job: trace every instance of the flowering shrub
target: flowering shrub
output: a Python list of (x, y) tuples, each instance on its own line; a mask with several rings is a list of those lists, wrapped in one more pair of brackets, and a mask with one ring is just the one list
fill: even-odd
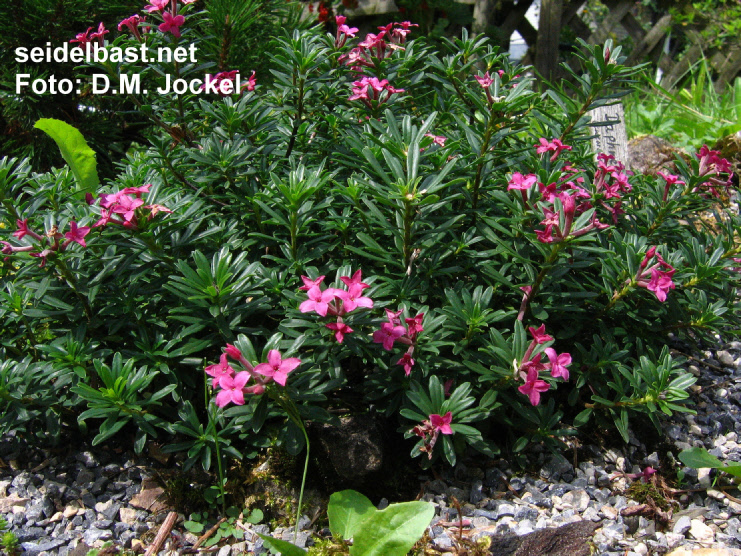
[[(531, 441), (554, 442), (588, 424), (617, 429), (627, 442), (629, 417), (641, 412), (658, 426), (661, 412), (685, 411), (686, 390), (694, 381), (667, 346), (670, 333), (695, 340), (737, 323), (736, 294), (739, 216), (726, 209), (729, 165), (706, 147), (693, 160), (677, 160), (678, 175), (635, 176), (608, 154), (591, 152), (589, 110), (623, 96), (638, 69), (622, 66), (619, 49), (582, 45), (583, 74), (574, 74), (565, 88), (536, 93), (528, 69), (514, 66), (484, 39), (461, 38), (436, 51), (415, 36), (411, 22), (392, 23), (362, 37), (339, 15), (335, 34), (310, 29), (273, 42), (271, 75), (254, 74), (238, 88), (236, 68), (222, 68), (208, 79), (236, 84), (233, 88), (136, 98), (153, 125), (149, 147), (135, 148), (120, 162), (120, 175), (96, 191), (85, 191), (68, 169), (33, 175), (24, 161), (3, 158), (0, 167), (4, 259), (2, 263), (2, 428), (20, 428), (26, 434), (77, 426), (96, 428), (95, 443), (130, 431), (140, 451), (149, 437), (177, 434), (170, 450), (188, 452), (188, 465), (211, 466), (212, 453), (249, 458), (274, 442), (297, 454), (305, 445), (304, 420), (333, 421), (332, 413), (378, 410), (395, 420), (424, 466), (442, 456), (452, 464), (467, 445), (491, 456), (503, 447), (519, 452)], [(95, 40), (105, 45), (176, 45), (197, 40), (198, 5), (154, 2), (145, 8), (148, 14), (122, 20), (119, 34), (98, 32)], [(194, 77), (196, 66), (161, 62), (145, 73), (146, 89), (153, 91), (169, 75)], [(131, 68), (124, 64), (95, 65), (114, 79)], [(711, 210), (717, 215), (712, 224), (697, 215)]]

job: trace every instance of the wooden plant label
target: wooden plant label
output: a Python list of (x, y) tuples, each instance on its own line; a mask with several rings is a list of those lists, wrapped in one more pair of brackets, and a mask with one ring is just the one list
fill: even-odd
[(616, 105), (599, 107), (592, 110), (588, 113), (591, 117), (592, 124), (591, 125), (592, 130), (595, 135), (592, 139), (592, 145), (596, 154), (603, 153), (613, 155), (618, 160), (627, 165), (628, 159), (628, 143), (624, 115), (623, 104), (614, 104)]

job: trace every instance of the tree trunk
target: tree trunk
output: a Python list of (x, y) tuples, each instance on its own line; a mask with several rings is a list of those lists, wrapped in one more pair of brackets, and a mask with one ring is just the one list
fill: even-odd
[(563, 0), (542, 0), (541, 4), (537, 44), (535, 60), (535, 70), (545, 79), (552, 80), (556, 77), (558, 68), (559, 46), (561, 26), (561, 19), (563, 11)]

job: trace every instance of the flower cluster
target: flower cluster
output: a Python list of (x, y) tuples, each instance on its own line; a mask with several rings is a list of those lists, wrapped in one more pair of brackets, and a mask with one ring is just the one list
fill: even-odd
[[(672, 278), (676, 270), (666, 262), (654, 246), (649, 248), (643, 260), (640, 265), (639, 270), (634, 280), (635, 284), (646, 288), (654, 293), (659, 301), (663, 302), (666, 300), (668, 291), (675, 288)], [(655, 259), (655, 261), (650, 267), (649, 264)]]
[(429, 419), (423, 421), (421, 425), (415, 426), (412, 430), (413, 434), (424, 439), (423, 446), (419, 448), (421, 452), (428, 454), (428, 459), (432, 459), (432, 453), (438, 437), (440, 433), (448, 435), (452, 435), (454, 432), (451, 427), (452, 417), (452, 412), (448, 411), (445, 415), (441, 416), (437, 414), (429, 415)]
[[(99, 200), (100, 208), (100, 218), (93, 227), (103, 227), (111, 223), (120, 225), (127, 228), (136, 229), (145, 209), (150, 211), (146, 220), (150, 220), (160, 212), (173, 213), (170, 209), (162, 205), (157, 204), (145, 205), (141, 195), (150, 191), (151, 183), (138, 187), (128, 187), (114, 193), (101, 195)], [(92, 203), (92, 195), (87, 202)]]
[[(519, 365), (515, 362), (515, 374), (525, 383), (518, 387), (519, 392), (527, 396), (534, 407), (540, 404), (540, 394), (550, 390), (550, 385), (540, 378), (540, 371), (550, 371), (552, 378), (563, 378), (566, 382), (569, 378), (569, 371), (567, 367), (571, 364), (572, 360), (570, 353), (558, 354), (553, 348), (547, 347), (542, 351), (535, 353), (537, 346), (553, 341), (553, 337), (545, 333), (545, 325), (541, 324), (539, 328), (531, 327), (527, 328), (533, 338)], [(543, 352), (549, 361), (543, 361)]]
[[(598, 154), (598, 167), (594, 179), (594, 185), (595, 197), (600, 196), (600, 205), (612, 214), (613, 222), (617, 222), (618, 216), (624, 212), (621, 208), (621, 200), (624, 194), (629, 192), (633, 189), (628, 180), (624, 164), (613, 157), (615, 156), (603, 153)], [(613, 204), (606, 203), (609, 199)]]
[[(233, 83), (239, 74), (239, 70), (232, 70), (228, 71), (219, 72), (213, 76), (207, 75), (206, 83), (199, 88), (202, 90), (208, 90), (209, 86), (216, 89), (221, 97), (226, 97), (233, 93), (237, 92), (241, 94), (244, 90), (253, 91), (256, 85), (255, 71), (253, 71), (247, 82), (241, 86), (240, 90), (236, 92), (236, 85)], [(230, 82), (233, 84), (225, 89), (227, 90), (222, 89), (222, 82)]]
[(400, 317), (402, 311), (392, 311), (386, 308), (387, 322), (382, 323), (381, 328), (373, 333), (373, 343), (382, 343), (384, 350), (391, 351), (395, 342), (398, 342), (409, 346), (406, 353), (395, 364), (404, 367), (405, 375), (409, 376), (412, 368), (415, 364), (413, 357), (415, 347), (418, 334), (424, 330), (422, 325), (424, 317), (424, 313), (418, 313), (414, 318), (405, 318), (405, 325), (402, 325)]
[(304, 284), (299, 290), (307, 292), (308, 299), (300, 303), (299, 310), (303, 313), (315, 312), (323, 317), (329, 315), (337, 317), (336, 322), (329, 323), (325, 326), (333, 331), (337, 342), (342, 343), (346, 334), (352, 333), (353, 329), (345, 323), (343, 317), (358, 308), (373, 308), (373, 302), (370, 298), (363, 295), (363, 290), (370, 286), (362, 281), (362, 270), (358, 269), (352, 276), (343, 276), (339, 279), (347, 286), (346, 290), (331, 287), (321, 290), (320, 285), (324, 279), (324, 274), (314, 279), (302, 276)]
[(84, 33), (78, 33), (75, 37), (68, 42), (73, 43), (78, 43), (81, 47), (87, 44), (97, 42), (100, 46), (104, 46), (104, 35), (110, 32), (106, 30), (104, 24), (100, 21), (97, 31), (90, 33), (95, 28), (89, 27)]
[[(340, 56), (339, 60), (358, 73), (364, 73), (368, 68), (375, 69), (378, 61), (387, 58), (396, 50), (402, 50), (407, 36), (411, 31), (411, 27), (419, 26), (406, 21), (399, 23), (390, 23), (385, 26), (378, 27), (379, 34), (368, 33), (363, 41), (347, 53)], [(381, 104), (385, 102), (390, 98), (391, 94), (404, 92), (404, 89), (397, 89), (391, 86), (386, 79), (379, 80), (376, 76), (365, 76), (353, 83), (352, 94), (348, 100), (362, 100), (368, 107), (372, 107), (371, 100)], [(354, 37), (358, 29), (347, 27), (345, 16), (336, 16), (338, 28), (335, 44), (337, 48), (344, 46), (348, 37)], [(381, 92), (386, 92), (382, 97)]]
[(387, 102), (392, 94), (403, 92), (405, 90), (392, 87), (386, 79), (380, 80), (375, 77), (368, 77), (366, 76), (357, 81), (353, 82), (352, 94), (348, 100), (362, 100), (369, 108), (373, 108), (374, 104), (379, 105)]
[(553, 153), (550, 157), (550, 161), (554, 162), (563, 151), (571, 151), (573, 147), (564, 145), (560, 139), (556, 138), (549, 141), (544, 138), (539, 138), (539, 145), (535, 145), (537, 154), (541, 154), (549, 152)]
[[(212, 388), (219, 389), (216, 399), (218, 407), (224, 407), (230, 403), (243, 406), (245, 402), (245, 394), (259, 395), (264, 393), (266, 385), (273, 381), (282, 386), (286, 384), (288, 375), (302, 363), (298, 358), (291, 358), (283, 359), (279, 351), (275, 350), (269, 351), (266, 363), (261, 363), (253, 366), (235, 345), (227, 344), (218, 364), (209, 365), (205, 369), (206, 374), (212, 377)], [(227, 357), (239, 362), (244, 370), (237, 372), (229, 363)], [(250, 380), (254, 381), (251, 386), (246, 386)]]
[(666, 202), (668, 198), (670, 190), (673, 185), (686, 185), (685, 181), (679, 180), (679, 176), (670, 173), (666, 173), (662, 171), (657, 171), (657, 175), (661, 176), (665, 181), (665, 187), (662, 199), (663, 202)]
[(358, 28), (346, 26), (346, 16), (337, 15), (336, 18), (337, 29), (335, 41), (335, 48), (340, 49), (345, 45), (348, 38), (354, 38), (356, 33), (358, 32)]
[(0, 241), (2, 245), (2, 254), (7, 255), (17, 253), (28, 252), (32, 257), (41, 258), (40, 268), (47, 264), (47, 257), (66, 250), (71, 243), (75, 242), (83, 247), (87, 247), (85, 238), (90, 232), (91, 228), (86, 226), (78, 226), (74, 220), (69, 222), (69, 231), (63, 235), (54, 227), (43, 235), (29, 228), (28, 219), (20, 220), (19, 218), (16, 222), (18, 229), (12, 234), (16, 239), (21, 240), (27, 236), (33, 239), (33, 245), (13, 245), (6, 241)]
[[(731, 183), (731, 167), (728, 160), (720, 157), (720, 151), (709, 149), (705, 144), (696, 155), (699, 161), (698, 177), (706, 179), (692, 191), (695, 192), (705, 189), (709, 190), (714, 197), (721, 197), (721, 191), (717, 188), (722, 188), (726, 194)], [(726, 178), (722, 179), (721, 174), (726, 174)]]

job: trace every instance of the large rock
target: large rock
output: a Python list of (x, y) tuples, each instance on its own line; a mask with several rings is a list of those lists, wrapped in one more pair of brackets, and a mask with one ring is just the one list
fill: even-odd
[(589, 521), (581, 521), (554, 528), (543, 529), (522, 536), (510, 535), (496, 535), (491, 537), (490, 554), (497, 556), (591, 556), (590, 541), (595, 531), (600, 525)]
[(676, 166), (674, 162), (677, 155), (681, 155), (682, 151), (674, 147), (667, 140), (651, 135), (646, 135), (632, 138), (628, 144), (628, 168), (632, 170), (637, 174), (656, 175), (656, 171), (663, 171), (672, 173), (676, 173)]

